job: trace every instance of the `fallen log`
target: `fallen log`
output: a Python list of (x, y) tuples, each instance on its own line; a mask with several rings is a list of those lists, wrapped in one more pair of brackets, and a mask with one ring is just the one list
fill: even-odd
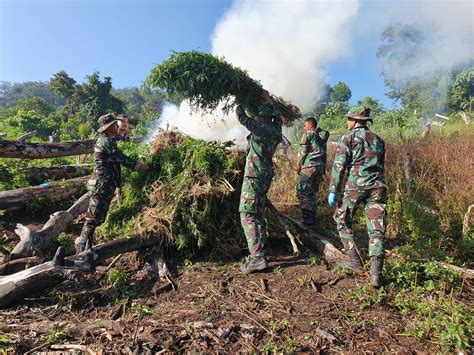
[(126, 238), (122, 238), (95, 246), (90, 250), (77, 255), (71, 256), (65, 258), (63, 254), (63, 247), (59, 247), (53, 260), (7, 276), (0, 277), (0, 308), (22, 300), (27, 296), (41, 291), (58, 284), (62, 282), (72, 274), (79, 271), (92, 271), (94, 267), (102, 263), (109, 258), (121, 254), (151, 247), (155, 245), (163, 245), (165, 238), (161, 235), (140, 235)]
[(58, 182), (54, 182), (45, 186), (38, 186), (0, 192), (0, 210), (3, 210), (9, 213), (15, 211), (22, 210), (27, 207), (30, 201), (35, 198), (44, 199), (50, 201), (59, 201), (67, 199), (81, 191), (85, 186), (86, 181), (90, 178), (86, 176)]
[(68, 165), (45, 167), (28, 167), (21, 170), (30, 184), (38, 184), (43, 182), (47, 180), (52, 180), (69, 179), (83, 176), (91, 174), (91, 165), (87, 164), (83, 164), (81, 165)]
[[(88, 140), (84, 140), (54, 143), (34, 143), (6, 140), (0, 140), (0, 158), (11, 158), (34, 159), (38, 159), (59, 157), (79, 155), (89, 154), (93, 152), (96, 139), (90, 139)], [(133, 137), (126, 140), (134, 142), (139, 142), (143, 140), (143, 137)]]
[(465, 268), (454, 265), (444, 262), (438, 262), (438, 265), (443, 268), (448, 269), (461, 273), (465, 278), (470, 279), (474, 279), (474, 270), (472, 269)]
[(77, 155), (88, 154), (92, 152), (96, 141), (94, 138), (89, 140), (74, 141), (59, 143), (34, 143), (5, 140), (0, 140), (0, 158), (21, 158), (36, 159), (60, 157)]
[(42, 254), (54, 247), (54, 238), (67, 229), (72, 222), (81, 214), (87, 210), (89, 199), (89, 195), (87, 192), (66, 211), (58, 211), (51, 215), (49, 219), (44, 225), (41, 230), (36, 232), (21, 224), (16, 225), (15, 233), (20, 237), (20, 243), (19, 241), (10, 254), (10, 259), (31, 256), (34, 252), (38, 252)]

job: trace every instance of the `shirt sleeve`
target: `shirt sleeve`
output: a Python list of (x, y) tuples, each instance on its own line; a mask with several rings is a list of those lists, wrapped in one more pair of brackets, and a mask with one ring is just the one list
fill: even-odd
[(338, 144), (338, 148), (336, 150), (333, 166), (331, 174), (330, 181), (329, 192), (336, 193), (341, 190), (341, 186), (343, 181), (346, 168), (350, 160), (351, 156), (351, 151), (344, 136)]
[(308, 137), (307, 132), (305, 132), (302, 137), (300, 142), (300, 146), (297, 159), (298, 159), (298, 163), (300, 166), (304, 165), (305, 160), (309, 152), (309, 141)]
[(253, 134), (257, 136), (262, 136), (266, 135), (266, 130), (263, 126), (263, 125), (248, 116), (245, 112), (241, 106), (238, 106), (236, 110), (237, 117), (240, 123), (245, 127)]
[(116, 156), (116, 161), (130, 169), (135, 169), (138, 163), (137, 162), (137, 161), (129, 157), (123, 153), (117, 148), (115, 156)]

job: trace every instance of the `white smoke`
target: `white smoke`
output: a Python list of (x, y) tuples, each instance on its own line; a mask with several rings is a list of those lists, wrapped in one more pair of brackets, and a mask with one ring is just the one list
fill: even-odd
[(219, 108), (211, 114), (205, 114), (192, 111), (188, 101), (183, 101), (180, 106), (170, 103), (165, 103), (162, 113), (149, 129), (150, 132), (145, 139), (145, 143), (149, 143), (154, 137), (159, 129), (177, 129), (183, 133), (192, 137), (209, 141), (213, 140), (228, 141), (226, 140), (234, 141), (239, 145), (244, 145), (246, 133), (245, 128), (240, 125), (235, 114), (224, 115)]
[[(382, 33), (387, 26), (393, 24), (406, 24), (412, 26), (421, 32), (423, 38), (422, 45), (412, 49), (407, 45), (401, 43), (392, 57), (386, 64), (394, 79), (398, 81), (400, 85), (429, 79), (432, 75), (444, 72), (448, 73), (454, 66), (465, 64), (473, 60), (474, 49), (473, 4), (472, 0), (424, 0), (408, 1), (371, 1), (362, 3), (361, 12), (368, 21), (360, 21), (366, 32), (373, 33)], [(446, 87), (448, 83), (444, 81), (441, 86)]]

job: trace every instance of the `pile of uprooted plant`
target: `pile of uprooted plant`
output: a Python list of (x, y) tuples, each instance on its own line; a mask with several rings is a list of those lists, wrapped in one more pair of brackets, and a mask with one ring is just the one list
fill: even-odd
[(121, 203), (113, 206), (105, 223), (98, 231), (99, 237), (107, 239), (139, 233), (149, 233), (166, 236), (166, 241), (185, 253), (195, 254), (199, 249), (211, 249), (223, 256), (221, 252), (225, 249), (227, 257), (240, 252), (243, 240), (238, 214), (239, 192), (245, 158), (244, 152), (229, 147), (227, 143), (207, 142), (191, 138), (176, 131), (161, 131), (148, 146), (139, 147), (134, 155), (140, 155), (150, 163), (158, 167), (157, 171), (131, 172), (125, 175)]
[[(157, 66), (153, 69), (147, 80), (150, 85), (165, 90), (170, 95), (189, 100), (191, 107), (207, 112), (211, 112), (221, 106), (226, 113), (237, 105), (242, 105), (251, 115), (256, 113), (263, 87), (259, 82), (253, 79), (243, 70), (233, 66), (222, 58), (216, 57), (210, 54), (193, 51), (188, 52), (173, 52), (168, 59)], [(291, 126), (295, 120), (301, 117), (301, 111), (294, 105), (280, 97), (272, 96), (273, 99), (281, 114), (284, 125)]]

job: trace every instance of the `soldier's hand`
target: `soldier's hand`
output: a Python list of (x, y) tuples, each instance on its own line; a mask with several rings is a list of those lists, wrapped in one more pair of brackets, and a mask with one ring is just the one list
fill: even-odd
[(145, 171), (150, 170), (150, 166), (146, 164), (140, 163), (138, 163), (137, 168), (137, 170), (141, 171)]
[(262, 99), (268, 102), (273, 102), (273, 101), (270, 95), (268, 90), (262, 89), (262, 91), (261, 95), (260, 95)]
[(302, 174), (301, 173), (301, 169), (302, 169), (301, 165), (298, 165), (295, 170), (298, 175)]
[(332, 192), (331, 192), (328, 197), (328, 203), (330, 206), (334, 206), (336, 202), (336, 194)]

